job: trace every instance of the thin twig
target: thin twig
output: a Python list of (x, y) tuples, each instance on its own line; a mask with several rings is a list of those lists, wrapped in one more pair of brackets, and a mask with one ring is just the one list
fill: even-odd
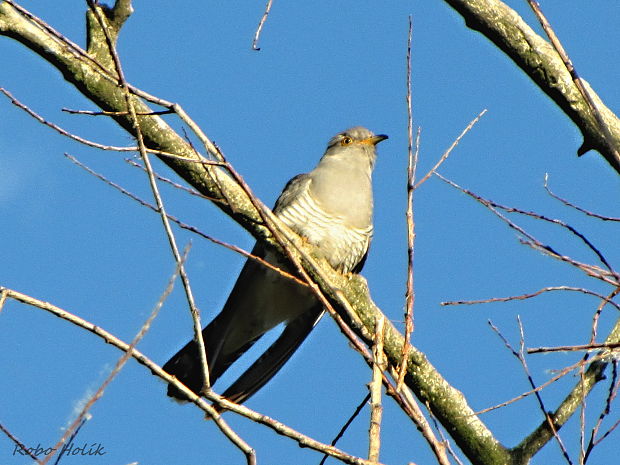
[[(343, 437), (345, 432), (355, 419), (359, 415), (370, 399), (370, 394), (368, 393), (364, 398), (361, 403), (357, 406), (353, 413), (347, 420), (334, 438), (330, 443), (330, 445), (335, 446), (339, 440)], [(328, 454), (325, 454), (319, 463), (319, 465), (323, 465), (329, 456)]]
[[(442, 428), (429, 405), (427, 404), (426, 406), (432, 421), (435, 429), (439, 434), (441, 438), (441, 444), (444, 448), (454, 459), (458, 465), (464, 465), (451, 446), (449, 439), (445, 436)], [(447, 456), (445, 456), (445, 463), (450, 465), (448, 461)]]
[[(613, 303), (613, 299), (620, 293), (620, 286), (619, 286), (611, 292), (607, 297), (603, 298), (601, 302), (598, 306), (596, 310), (592, 319), (591, 333), (591, 337), (589, 343), (593, 343), (596, 341), (598, 330), (598, 324), (603, 310), (607, 303)], [(613, 305), (617, 308), (619, 306)]]
[(524, 333), (523, 326), (518, 315), (517, 320), (520, 333), (520, 347), (519, 351), (515, 350), (507, 339), (502, 334), (498, 328), (489, 320), (489, 325), (493, 330), (503, 341), (505, 345), (519, 361), (525, 373), (527, 379), (536, 397), (538, 404), (547, 424), (551, 430), (559, 445), (564, 457), (570, 465), (572, 465), (572, 462), (555, 426), (553, 418), (546, 408), (543, 400), (530, 372), (524, 355), (525, 347)]
[[(475, 412), (475, 415), (479, 415), (491, 411), (498, 409), (516, 402), (533, 394), (536, 392), (541, 391), (548, 386), (562, 378), (572, 371), (578, 368), (586, 362), (583, 359), (561, 370), (553, 377), (544, 383), (531, 390), (525, 392), (513, 398), (499, 404)], [(604, 357), (598, 356), (591, 358), (590, 362), (597, 360), (600, 360)]]
[(544, 187), (548, 194), (565, 205), (589, 216), (605, 221), (620, 222), (620, 217), (614, 217), (601, 215), (588, 210), (573, 203), (564, 198), (563, 198), (552, 192), (548, 184), (548, 174), (545, 174), (544, 183)]
[[(205, 195), (191, 187), (186, 186), (176, 182), (169, 178), (163, 176), (155, 172), (155, 175), (158, 180), (170, 185), (176, 189), (184, 191), (193, 196), (203, 199), (208, 200), (215, 203), (222, 203), (223, 201), (214, 197)], [(125, 158), (125, 162), (126, 162), (132, 166), (145, 171), (145, 168), (141, 164), (130, 158)], [(213, 162), (219, 165), (222, 163), (219, 162)]]
[[(130, 113), (126, 111), (101, 111), (81, 110), (77, 110), (66, 108), (62, 108), (61, 111), (71, 114), (83, 115), (92, 116), (126, 116)], [(142, 112), (136, 112), (136, 115), (141, 116), (150, 116), (170, 114), (173, 113), (172, 110), (167, 109), (167, 110), (156, 111)]]
[[(222, 241), (204, 233), (194, 226), (189, 225), (181, 221), (171, 214), (167, 214), (167, 218), (171, 221), (175, 223), (181, 228), (191, 232), (211, 242), (224, 247), (245, 257), (254, 260), (263, 266), (271, 269), (283, 276), (294, 281), (303, 286), (308, 286), (305, 282), (301, 280), (297, 277), (274, 265), (260, 257), (252, 254), (241, 248), (232, 244)], [(68, 153), (63, 154), (75, 164), (120, 192), (143, 206), (148, 208), (158, 214), (157, 208), (121, 186), (108, 179), (103, 175), (93, 170)], [(160, 178), (165, 181), (167, 178)]]
[(454, 148), (458, 145), (461, 140), (473, 127), (481, 118), (487, 111), (487, 109), (485, 109), (481, 112), (471, 121), (440, 158), (438, 162), (433, 167), (413, 188), (414, 190), (419, 188), (426, 180), (430, 178), (449, 156)]
[[(439, 465), (450, 465), (446, 450), (446, 442), (438, 440), (433, 431), (423, 412), (410, 389), (406, 386), (398, 392), (406, 401), (406, 408), (405, 413), (412, 419), (418, 430), (429, 444)], [(392, 367), (388, 367), (391, 376), (396, 377), (397, 371)], [(427, 405), (430, 416), (432, 414), (431, 408)], [(386, 394), (392, 395), (389, 388)]]
[(620, 380), (618, 376), (618, 361), (614, 360), (612, 367), (612, 375), (607, 398), (605, 404), (605, 406), (601, 412), (595, 425), (592, 429), (589, 442), (583, 457), (583, 463), (585, 464), (594, 448), (610, 434), (620, 424), (620, 420), (618, 420), (599, 438), (596, 437), (604, 419), (611, 412), (611, 405), (616, 396), (620, 387)]
[(0, 87), (0, 92), (10, 99), (11, 103), (21, 109), (42, 124), (51, 128), (60, 134), (85, 145), (105, 150), (120, 151), (118, 152), (129, 151), (133, 152), (137, 151), (137, 147), (121, 147), (105, 145), (90, 141), (73, 134), (57, 125), (47, 120), (17, 99), (12, 93), (5, 89)]
[[(6, 89), (0, 87), (0, 92), (10, 99), (12, 104), (21, 109), (40, 123), (52, 129), (62, 135), (84, 145), (95, 148), (107, 151), (126, 152), (139, 152), (139, 147), (135, 146), (131, 147), (124, 147), (101, 144), (76, 135), (55, 124), (47, 120), (16, 98)], [(159, 156), (178, 159), (189, 162), (198, 163), (200, 161), (159, 150), (151, 149), (147, 149), (148, 152)], [(211, 163), (218, 164), (216, 161)]]
[[(27, 446), (22, 443), (15, 435), (11, 433), (9, 429), (5, 427), (1, 422), (0, 425), (0, 429), (15, 445), (16, 449), (18, 448), (20, 454), (26, 454), (33, 459), (34, 459), (37, 464), (41, 463), (37, 457), (37, 456), (32, 453)], [(3, 288), (3, 292), (5, 291)]]
[[(524, 244), (534, 248), (552, 257), (569, 264), (579, 269), (589, 276), (600, 280), (616, 287), (620, 281), (620, 275), (616, 272), (611, 267), (600, 251), (582, 234), (562, 221), (550, 219), (536, 213), (505, 206), (484, 198), (473, 192), (460, 186), (436, 172), (434, 174), (448, 184), (473, 198), (490, 210), (510, 227), (515, 230), (527, 239), (522, 241)], [(581, 239), (599, 258), (609, 270), (604, 270), (599, 267), (579, 262), (565, 255), (561, 254), (548, 245), (544, 244), (530, 234), (524, 229), (499, 212), (498, 208), (510, 213), (519, 213), (558, 225), (567, 229)]]
[(402, 388), (406, 372), (408, 356), (411, 348), (411, 335), (414, 330), (414, 322), (413, 315), (415, 299), (414, 276), (414, 269), (413, 265), (414, 257), (415, 229), (413, 202), (414, 187), (418, 160), (420, 135), (420, 127), (417, 132), (415, 154), (413, 150), (413, 124), (412, 107), (411, 64), (412, 24), (412, 18), (410, 14), (409, 23), (407, 50), (407, 99), (408, 127), (408, 157), (407, 180), (407, 208), (406, 212), (407, 228), (407, 261), (408, 265), (407, 274), (405, 298), (405, 336), (402, 351), (402, 356), (397, 379), (397, 391)]
[(551, 347), (546, 347), (528, 348), (526, 352), (529, 354), (555, 352), (588, 351), (603, 349), (615, 349), (620, 348), (620, 342), (616, 343), (594, 343), (578, 345), (557, 346)]
[(260, 51), (260, 47), (258, 47), (258, 43), (261, 32), (269, 14), (272, 6), (273, 0), (268, 0), (265, 9), (258, 26), (253, 39), (252, 45), (252, 49), (256, 51)]
[(54, 465), (58, 465), (63, 456), (64, 452), (66, 451), (67, 445), (70, 445), (75, 439), (86, 422), (92, 418), (92, 415), (88, 414), (81, 419), (79, 423), (75, 428), (72, 433), (66, 440), (65, 445), (61, 449), (54, 462)]
[(466, 305), (470, 305), (511, 301), (516, 300), (524, 300), (539, 296), (544, 293), (556, 291), (572, 291), (594, 296), (613, 306), (620, 311), (620, 304), (614, 302), (611, 298), (585, 288), (574, 287), (570, 286), (549, 286), (532, 293), (523, 294), (514, 296), (500, 297), (476, 300), (444, 301), (439, 304), (443, 306)]

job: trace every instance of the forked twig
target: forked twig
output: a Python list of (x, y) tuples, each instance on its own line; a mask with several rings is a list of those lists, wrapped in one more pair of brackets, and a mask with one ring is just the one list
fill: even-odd
[(605, 221), (620, 222), (620, 217), (614, 217), (601, 215), (594, 212), (590, 211), (571, 202), (564, 198), (559, 196), (552, 191), (548, 185), (548, 174), (546, 174), (544, 180), (544, 187), (548, 194), (565, 205), (589, 216)]
[[(586, 274), (590, 276), (617, 287), (620, 280), (620, 276), (612, 267), (600, 251), (581, 233), (574, 228), (562, 221), (548, 218), (540, 214), (502, 205), (481, 196), (465, 188), (435, 172), (434, 174), (448, 184), (473, 198), (491, 211), (511, 228), (515, 230), (528, 240), (521, 241), (526, 245), (538, 250), (554, 258), (567, 263), (579, 269)], [(552, 247), (541, 242), (523, 228), (512, 221), (497, 210), (501, 209), (509, 213), (518, 213), (548, 222), (563, 227), (580, 239), (590, 250), (594, 252), (607, 269), (607, 271), (599, 267), (580, 262), (558, 252)]]
[(618, 361), (614, 359), (612, 371), (612, 376), (607, 397), (604, 408), (600, 414), (598, 419), (595, 425), (592, 429), (588, 445), (583, 454), (583, 464), (587, 462), (589, 456), (596, 446), (602, 442), (606, 438), (620, 425), (620, 419), (615, 422), (605, 433), (598, 438), (596, 437), (604, 419), (611, 412), (611, 404), (616, 397), (620, 386), (620, 380), (618, 376)]
[[(139, 152), (139, 146), (129, 147), (114, 146), (102, 144), (89, 140), (72, 133), (44, 118), (36, 112), (13, 96), (13, 94), (0, 86), (0, 92), (10, 99), (11, 103), (25, 112), (40, 123), (52, 129), (62, 135), (84, 145), (106, 151), (127, 152)], [(178, 159), (189, 162), (198, 163), (199, 161), (167, 152), (153, 149), (146, 149), (148, 153), (151, 153), (159, 156)], [(218, 164), (216, 161), (211, 163)]]
[(572, 462), (564, 444), (557, 431), (554, 419), (546, 408), (539, 389), (537, 387), (530, 372), (524, 355), (525, 345), (523, 325), (518, 315), (517, 320), (520, 333), (520, 347), (519, 351), (515, 350), (507, 339), (502, 334), (498, 328), (489, 320), (489, 324), (493, 331), (501, 338), (505, 345), (519, 361), (525, 373), (527, 379), (536, 397), (540, 409), (544, 417), (546, 422), (559, 445), (564, 457), (570, 465), (572, 465)]
[(414, 190), (417, 189), (427, 180), (434, 174), (436, 174), (436, 170), (441, 166), (460, 142), (462, 138), (466, 135), (481, 118), (487, 111), (487, 109), (484, 109), (472, 120), (453, 142), (440, 158), (439, 160), (427, 174), (418, 181), (413, 188)]

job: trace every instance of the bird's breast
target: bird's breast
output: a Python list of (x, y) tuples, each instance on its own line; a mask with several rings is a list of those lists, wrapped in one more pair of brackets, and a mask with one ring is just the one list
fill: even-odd
[(278, 217), (288, 226), (310, 243), (317, 247), (324, 258), (336, 269), (342, 272), (349, 272), (361, 261), (367, 250), (372, 236), (372, 225), (369, 221), (366, 227), (361, 228), (350, 224), (345, 214), (336, 214), (328, 212), (306, 191), (278, 213)]

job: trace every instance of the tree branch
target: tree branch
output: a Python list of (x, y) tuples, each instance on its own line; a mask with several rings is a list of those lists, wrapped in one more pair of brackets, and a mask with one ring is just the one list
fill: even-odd
[[(556, 431), (560, 429), (573, 414), (580, 405), (583, 399), (585, 398), (598, 382), (604, 379), (604, 371), (608, 363), (605, 361), (598, 360), (591, 363), (588, 368), (580, 378), (575, 386), (555, 411), (549, 414), (553, 422), (553, 426)], [(553, 431), (550, 426), (548, 421), (544, 420), (537, 428), (518, 445), (512, 451), (515, 457), (515, 464), (527, 464), (532, 457), (553, 437)], [(615, 344), (620, 342), (620, 319), (618, 319), (605, 341), (606, 344)], [(606, 350), (612, 357), (610, 348)]]
[(542, 91), (546, 93), (575, 124), (582, 133), (583, 142), (576, 154), (581, 155), (590, 150), (597, 150), (616, 171), (620, 172), (620, 160), (616, 156), (620, 146), (620, 121), (611, 110), (607, 108), (585, 80), (581, 79), (593, 101), (608, 132), (610, 140), (606, 139), (604, 130), (600, 127), (587, 102), (575, 84), (571, 75), (556, 50), (545, 40), (533, 31), (515, 11), (499, 0), (444, 0), (463, 17), (468, 27), (481, 33), (512, 59), (514, 63), (526, 73)]
[[(182, 137), (172, 130), (168, 124), (151, 110), (137, 94), (152, 101), (163, 102), (129, 85), (133, 94), (129, 97), (146, 148), (174, 154), (180, 157), (160, 156), (159, 158), (199, 192), (213, 199), (215, 204), (257, 238), (269, 244), (285, 257), (290, 254), (293, 260), (300, 262), (327, 298), (370, 346), (375, 329), (375, 322), (383, 313), (372, 301), (366, 281), (360, 276), (343, 276), (328, 267), (319, 265), (311, 256), (312, 251), (272, 215), (267, 216), (295, 247), (286, 248), (277, 241), (262, 216), (266, 212), (260, 212), (247, 193), (225, 168), (210, 163), (213, 158), (218, 158), (219, 152), (216, 146), (204, 136), (200, 139), (205, 143), (209, 158), (203, 157)], [(104, 111), (114, 112), (111, 117), (130, 134), (137, 137), (137, 131), (132, 118), (129, 114), (126, 96), (111, 62), (107, 47), (96, 47), (95, 42), (103, 37), (96, 29), (98, 25), (96, 21), (89, 21), (89, 53), (85, 52), (48, 26), (10, 1), (6, 0), (0, 4), (0, 34), (17, 40), (56, 67), (69, 82)], [(473, 464), (507, 464), (513, 462), (511, 452), (499, 443), (490, 431), (468, 405), (464, 396), (444, 379), (417, 348), (411, 346), (407, 359), (406, 383), (439, 420)], [(398, 367), (401, 362), (404, 337), (389, 320), (385, 319), (384, 347), (391, 367)], [(118, 33), (125, 18), (114, 23)], [(355, 311), (352, 319), (347, 317), (349, 307)], [(597, 141), (594, 137), (583, 136), (588, 140)], [(466, 2), (475, 5), (481, 2)], [(455, 0), (450, 3), (461, 4)]]
[[(107, 48), (93, 46), (93, 37), (104, 37), (96, 31), (89, 31), (90, 55), (11, 1), (5, 1), (0, 4), (0, 34), (17, 40), (49, 62), (61, 72), (65, 79), (76, 87), (79, 91), (105, 111), (117, 112), (110, 116), (129, 133), (136, 136), (135, 124), (128, 112), (126, 97), (112, 66)], [(215, 204), (257, 238), (268, 243), (285, 256), (283, 249), (274, 239), (249, 197), (225, 169), (202, 161), (208, 161), (175, 132), (139, 98), (131, 96), (144, 144), (149, 148), (175, 154), (183, 158), (160, 157), (161, 160), (201, 193), (215, 199)], [(471, 460), (478, 463), (492, 463), (491, 457), (497, 458), (496, 462), (508, 463), (508, 452), (474, 414), (461, 393), (449, 385), (419, 351), (412, 345), (409, 355), (409, 366), (406, 382), (439, 419)], [(327, 267), (319, 267), (308, 255), (308, 247), (305, 253), (292, 252), (336, 308), (343, 309), (343, 299), (349, 302), (361, 319), (363, 326), (353, 325), (367, 342), (371, 341), (376, 318), (382, 314), (372, 301), (365, 279), (358, 276), (346, 277)], [(392, 366), (397, 367), (402, 355), (403, 337), (386, 318), (385, 349)], [(295, 244), (301, 243), (281, 222), (277, 229), (286, 232)], [(89, 21), (89, 28), (98, 28), (96, 21)], [(134, 93), (145, 94), (129, 86)], [(210, 153), (214, 158), (218, 153)]]

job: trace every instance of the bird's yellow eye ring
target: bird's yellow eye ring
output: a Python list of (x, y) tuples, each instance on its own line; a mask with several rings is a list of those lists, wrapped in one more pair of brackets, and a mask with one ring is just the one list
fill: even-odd
[(350, 145), (353, 141), (351, 137), (347, 136), (345, 136), (341, 141), (341, 145), (346, 146), (346, 145)]

